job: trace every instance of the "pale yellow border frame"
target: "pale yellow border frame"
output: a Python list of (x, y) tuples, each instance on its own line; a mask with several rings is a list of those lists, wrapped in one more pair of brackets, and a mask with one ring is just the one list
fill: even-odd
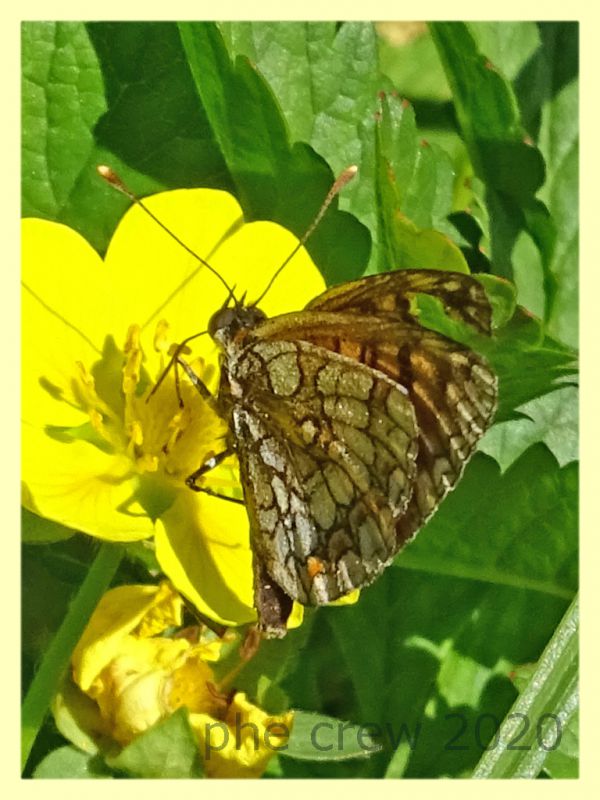
[(587, 0), (524, 3), (508, 0), (494, 5), (462, 0), (451, 3), (431, 0), (402, 5), (397, 1), (372, 0), (366, 4), (317, 0), (305, 0), (293, 7), (282, 2), (223, 0), (218, 5), (218, 19), (351, 19), (390, 20), (425, 19), (571, 19), (580, 21), (581, 53), (581, 284), (582, 340), (581, 533), (585, 557), (582, 561), (582, 615), (584, 630), (582, 641), (582, 777), (577, 781), (512, 781), (510, 787), (501, 782), (423, 780), (419, 781), (263, 781), (257, 782), (127, 781), (21, 781), (19, 777), (19, 601), (19, 444), (17, 420), (19, 416), (19, 247), (18, 243), (20, 126), (19, 121), (19, 27), (22, 19), (209, 19), (216, 6), (204, 9), (202, 3), (173, 0), (156, 5), (109, 0), (98, 3), (65, 2), (43, 3), (39, 0), (26, 0), (3, 9), (0, 29), (2, 66), (2, 183), (3, 241), (8, 250), (2, 260), (2, 311), (0, 318), (3, 328), (2, 403), (2, 491), (5, 496), (3, 541), (8, 548), (1, 577), (4, 645), (1, 657), (1, 702), (5, 712), (0, 720), (2, 765), (0, 782), (6, 796), (74, 797), (82, 793), (89, 797), (124, 796), (164, 797), (165, 792), (179, 797), (225, 797), (240, 793), (246, 798), (305, 798), (307, 793), (334, 794), (347, 800), (375, 793), (379, 796), (402, 797), (435, 795), (468, 797), (491, 796), (526, 796), (534, 793), (557, 797), (600, 787), (596, 732), (600, 718), (600, 691), (594, 678), (600, 662), (599, 632), (599, 534), (593, 522), (600, 472), (597, 454), (600, 444), (600, 385), (597, 366), (600, 362), (600, 254), (598, 224), (600, 174), (597, 167), (600, 138), (598, 107), (600, 12)]

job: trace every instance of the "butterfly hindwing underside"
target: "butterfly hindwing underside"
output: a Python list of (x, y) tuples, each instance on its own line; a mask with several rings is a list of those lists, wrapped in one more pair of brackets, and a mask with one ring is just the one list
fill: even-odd
[(269, 635), (284, 635), (285, 619), (276, 619), (293, 601), (322, 606), (375, 579), (406, 542), (411, 539), (456, 482), (483, 432), (489, 427), (496, 405), (496, 378), (484, 359), (467, 347), (420, 326), (412, 308), (412, 296), (421, 291), (439, 299), (448, 315), (470, 325), (479, 333), (491, 333), (491, 308), (481, 284), (470, 275), (428, 270), (407, 270), (369, 277), (337, 286), (313, 300), (305, 310), (223, 330), (215, 337), (224, 349), (219, 404), (229, 423), (233, 445), (239, 457), (241, 478), (249, 515), (255, 566), (255, 594), (260, 626)]

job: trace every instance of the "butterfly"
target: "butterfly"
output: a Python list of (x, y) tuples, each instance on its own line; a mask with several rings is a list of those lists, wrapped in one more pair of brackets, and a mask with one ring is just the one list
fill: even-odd
[[(304, 605), (326, 605), (374, 581), (402, 548), (409, 542), (456, 484), (483, 433), (490, 426), (497, 404), (497, 378), (484, 358), (473, 350), (421, 325), (414, 309), (415, 294), (422, 293), (438, 299), (449, 316), (472, 327), (478, 334), (491, 335), (491, 308), (482, 284), (470, 275), (438, 270), (401, 270), (362, 278), (330, 288), (299, 311), (269, 318), (257, 307), (275, 279), (315, 227), (334, 195), (356, 170), (352, 168), (338, 178), (311, 226), (257, 301), (246, 305), (228, 288), (227, 303), (212, 316), (206, 331), (221, 350), (221, 374), (217, 396), (213, 397), (181, 355), (190, 337), (177, 347), (171, 362), (182, 367), (192, 382), (228, 424), (227, 447), (198, 468), (185, 482), (195, 491), (208, 491), (196, 481), (232, 453), (236, 453), (249, 521), (254, 574), (254, 599), (260, 632), (267, 637), (282, 637), (295, 600)], [(142, 205), (112, 173), (103, 176)], [(223, 282), (222, 277), (202, 258), (195, 256)]]
[[(414, 535), (455, 485), (481, 436), (490, 424), (496, 407), (497, 379), (485, 359), (468, 348), (420, 325), (410, 302), (417, 292), (438, 298), (449, 316), (468, 324), (481, 334), (491, 334), (491, 309), (482, 285), (470, 275), (432, 270), (406, 270), (367, 277), (332, 288), (310, 302), (305, 309), (268, 319), (257, 306), (240, 304), (217, 311), (207, 329), (221, 349), (221, 376), (216, 405), (230, 427), (229, 450), (238, 456), (244, 497), (249, 517), (254, 565), (255, 602), (261, 631), (268, 637), (283, 636), (293, 599), (305, 605), (324, 605), (372, 582)], [(190, 487), (205, 467), (188, 480)]]

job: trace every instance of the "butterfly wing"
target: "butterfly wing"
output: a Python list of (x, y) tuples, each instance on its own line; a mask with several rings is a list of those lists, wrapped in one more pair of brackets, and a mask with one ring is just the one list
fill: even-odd
[(404, 271), (366, 278), (331, 289), (310, 303), (304, 311), (267, 320), (247, 330), (228, 355), (219, 396), (235, 437), (250, 520), (255, 566), (255, 596), (261, 629), (269, 635), (283, 635), (292, 597), (304, 603), (323, 604), (373, 580), (408, 539), (414, 535), (458, 479), (495, 411), (497, 390), (496, 378), (484, 359), (470, 349), (419, 325), (411, 300), (420, 291), (439, 298), (449, 316), (472, 325), (479, 333), (491, 333), (491, 310), (482, 286), (468, 275), (434, 271)]
[(470, 324), (480, 333), (491, 334), (491, 308), (482, 284), (471, 275), (440, 270), (399, 270), (393, 272), (367, 277), (333, 287), (310, 302), (306, 308), (315, 311), (343, 312), (368, 316), (375, 315), (381, 318), (395, 319), (406, 324), (415, 323), (416, 317), (410, 308), (416, 293), (428, 294), (440, 300), (447, 314), (454, 319)]
[(414, 492), (406, 512), (397, 522), (397, 550), (414, 535), (458, 480), (478, 441), (492, 421), (497, 401), (497, 379), (484, 358), (470, 349), (438, 333), (421, 328), (411, 311), (410, 296), (417, 292), (426, 292), (439, 298), (450, 315), (472, 325), (481, 333), (490, 333), (491, 309), (482, 286), (472, 276), (430, 270), (402, 271), (369, 277), (333, 288), (311, 302), (305, 311), (268, 320), (256, 329), (254, 335), (266, 338), (300, 339), (355, 359), (385, 374), (406, 388), (415, 410), (418, 430), (417, 474)]
[(324, 605), (373, 580), (396, 553), (396, 523), (409, 507), (416, 472), (417, 434), (413, 407), (404, 388), (359, 362), (302, 341), (257, 341), (242, 350), (236, 359), (229, 363), (227, 374), (231, 420), (250, 520), (253, 551), (260, 564), (287, 595), (305, 604)]

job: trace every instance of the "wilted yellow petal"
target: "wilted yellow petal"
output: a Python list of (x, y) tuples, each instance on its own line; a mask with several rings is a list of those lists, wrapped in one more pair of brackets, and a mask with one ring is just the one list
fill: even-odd
[(124, 639), (139, 629), (146, 633), (148, 629), (143, 627), (147, 621), (157, 632), (161, 620), (164, 629), (169, 625), (181, 624), (182, 600), (164, 583), (159, 587), (151, 585), (123, 585), (110, 590), (104, 594), (94, 612), (72, 656), (74, 680), (84, 691), (88, 690), (96, 677), (106, 665), (122, 651)]
[(170, 627), (177, 627), (181, 625), (183, 612), (183, 602), (181, 597), (168, 582), (164, 581), (158, 587), (152, 605), (148, 607), (135, 630), (135, 635), (142, 637), (149, 637), (158, 635)]
[(121, 744), (125, 744), (173, 711), (169, 701), (172, 671), (189, 646), (186, 640), (164, 638), (142, 639), (128, 635), (120, 640), (118, 651), (103, 668), (89, 687), (88, 692), (98, 704), (103, 718), (108, 724), (111, 736)]
[(293, 711), (280, 715), (268, 715), (261, 709), (249, 702), (244, 693), (237, 693), (228, 709), (224, 720), (216, 720), (205, 714), (190, 714), (190, 723), (198, 738), (206, 776), (214, 778), (258, 778), (264, 771), (271, 757), (286, 746), (293, 723)]

